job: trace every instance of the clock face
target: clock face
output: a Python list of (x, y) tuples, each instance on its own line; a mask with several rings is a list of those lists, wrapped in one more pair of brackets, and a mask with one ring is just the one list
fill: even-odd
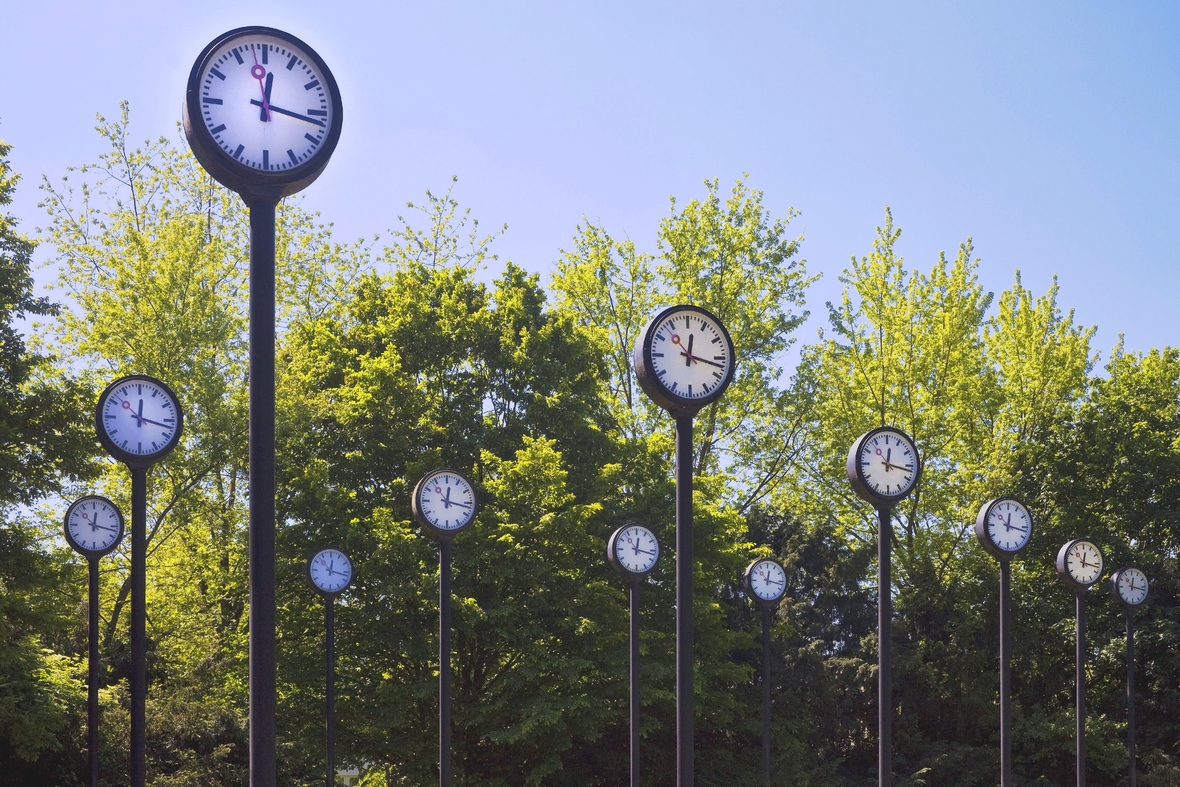
[(746, 576), (748, 588), (759, 600), (769, 602), (776, 601), (784, 595), (786, 587), (786, 576), (784, 568), (774, 559), (763, 559), (755, 562), (748, 568)]
[(1103, 567), (1103, 558), (1101, 552), (1093, 543), (1083, 540), (1078, 540), (1070, 544), (1064, 555), (1064, 568), (1069, 577), (1078, 585), (1089, 586), (1095, 583), (1101, 576)]
[(1126, 567), (1117, 572), (1114, 579), (1114, 585), (1119, 599), (1127, 606), (1137, 606), (1143, 603), (1147, 596), (1149, 587), (1148, 579), (1140, 569), (1132, 567)]
[(918, 477), (918, 455), (915, 447), (907, 436), (894, 428), (879, 428), (869, 432), (854, 445), (848, 461), (849, 477), (859, 494), (866, 494), (875, 500), (896, 500), (905, 496), (913, 489)]
[(1026, 507), (1018, 501), (1010, 498), (1003, 498), (992, 502), (986, 509), (984, 524), (988, 540), (999, 550), (1005, 553), (1013, 554), (1023, 549), (1029, 542), (1032, 531), (1032, 519)]
[(135, 375), (117, 380), (109, 385), (100, 396), (96, 416), (99, 439), (115, 458), (132, 465), (145, 465), (161, 459), (175, 447), (182, 430), (182, 414), (175, 396), (165, 384), (150, 377)]
[(343, 591), (351, 582), (353, 574), (352, 564), (348, 556), (339, 549), (327, 548), (316, 553), (308, 563), (308, 577), (313, 586), (322, 593), (329, 595), (334, 595)]
[(661, 312), (649, 325), (636, 348), (635, 359), (639, 379), (645, 390), (656, 402), (667, 409), (679, 409), (702, 406), (718, 398), (731, 381), (734, 371), (734, 353), (732, 341), (722, 324), (709, 311), (693, 306), (676, 306)]
[(609, 545), (612, 551), (613, 563), (627, 574), (644, 575), (654, 569), (659, 557), (659, 543), (654, 533), (647, 528), (639, 525), (628, 525), (615, 532)]
[(477, 504), (474, 486), (465, 476), (453, 470), (443, 469), (428, 473), (416, 486), (412, 503), (415, 516), (420, 523), (442, 534), (458, 532), (472, 523), (476, 512)]
[(72, 548), (87, 556), (105, 554), (114, 549), (122, 539), (124, 532), (124, 522), (121, 512), (110, 500), (99, 496), (86, 496), (74, 502), (67, 511), (65, 518), (65, 535)]

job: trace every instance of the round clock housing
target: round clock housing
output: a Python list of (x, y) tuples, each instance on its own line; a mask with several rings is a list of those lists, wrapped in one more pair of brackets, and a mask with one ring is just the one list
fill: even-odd
[(1136, 567), (1129, 566), (1120, 568), (1113, 573), (1110, 579), (1110, 588), (1112, 595), (1119, 604), (1128, 610), (1132, 610), (1143, 604), (1147, 597), (1149, 589), (1149, 582), (1144, 572)]
[(114, 503), (105, 497), (92, 495), (80, 498), (71, 504), (64, 517), (64, 530), (66, 540), (74, 550), (90, 558), (102, 556), (114, 550), (124, 537), (125, 525), (122, 513)]
[(440, 537), (451, 537), (471, 525), (478, 508), (478, 501), (474, 485), (462, 473), (445, 468), (430, 472), (420, 480), (413, 490), (411, 505), (413, 515), (420, 524)]
[(761, 558), (751, 563), (744, 574), (743, 583), (748, 592), (760, 602), (770, 604), (778, 601), (785, 594), (786, 586), (786, 573), (784, 568), (777, 560), (770, 558)]
[(255, 26), (235, 29), (216, 38), (201, 53), (190, 72), (183, 111), (183, 126), (194, 155), (211, 176), (230, 189), (246, 195), (278, 198), (297, 192), (313, 182), (324, 169), (338, 142), (342, 121), (342, 106), (335, 78), (319, 55), (300, 39), (274, 28)]
[(1057, 558), (1057, 571), (1064, 582), (1074, 590), (1085, 591), (1100, 579), (1103, 569), (1103, 556), (1097, 546), (1088, 539), (1077, 539), (1062, 545)]
[(154, 378), (142, 375), (132, 375), (115, 380), (106, 387), (100, 396), (96, 410), (96, 429), (100, 442), (114, 458), (134, 468), (141, 469), (160, 461), (176, 447), (183, 430), (183, 415), (176, 395), (166, 384)]
[(660, 547), (656, 535), (647, 527), (637, 524), (628, 524), (615, 531), (608, 540), (607, 545), (608, 561), (627, 578), (639, 578), (647, 575), (654, 569), (659, 559)]
[(353, 566), (351, 560), (342, 550), (335, 548), (325, 548), (315, 553), (307, 563), (307, 578), (311, 585), (320, 593), (326, 596), (339, 595), (350, 585), (353, 577)]
[(733, 342), (723, 324), (710, 312), (700, 307), (689, 305), (680, 305), (664, 309), (655, 315), (638, 338), (633, 355), (633, 361), (638, 381), (649, 397), (660, 406), (674, 413), (690, 414), (717, 400), (732, 381), (735, 367)]
[(1033, 525), (1032, 517), (1027, 507), (1016, 498), (1004, 497), (987, 502), (980, 508), (975, 525), (975, 533), (982, 547), (991, 555), (1001, 560), (1009, 559), (1027, 546), (1031, 537)]
[(855, 441), (849, 451), (846, 463), (847, 477), (854, 491), (863, 499), (878, 507), (889, 507), (907, 496), (915, 487), (920, 477), (921, 465), (917, 449), (909, 436), (894, 427), (880, 427), (867, 432)]

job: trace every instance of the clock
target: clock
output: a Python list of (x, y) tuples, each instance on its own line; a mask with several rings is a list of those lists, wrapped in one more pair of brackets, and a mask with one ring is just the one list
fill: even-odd
[(341, 129), (342, 106), (337, 85), (325, 63), (310, 47), (296, 37), (273, 28), (253, 26), (235, 29), (218, 37), (203, 50), (190, 72), (183, 110), (183, 126), (194, 155), (211, 176), (230, 189), (246, 195), (267, 195), (276, 199), (297, 192), (315, 180), (323, 170), (337, 145)]
[(113, 502), (104, 497), (91, 495), (80, 498), (71, 504), (67, 510), (64, 520), (65, 537), (70, 546), (76, 551), (90, 558), (100, 557), (114, 550), (122, 540), (124, 533), (124, 520), (121, 512)]
[(478, 502), (474, 485), (463, 475), (453, 470), (444, 468), (430, 472), (422, 478), (414, 488), (411, 501), (412, 513), (418, 522), (439, 537), (451, 537), (469, 526), (473, 521), (478, 508)]
[(906, 497), (914, 488), (920, 476), (921, 466), (919, 455), (913, 441), (904, 433), (894, 427), (879, 427), (864, 434), (854, 442), (848, 454), (846, 464), (847, 477), (855, 492), (863, 499), (880, 508), (886, 508)]
[(183, 430), (183, 414), (176, 396), (166, 384), (154, 378), (142, 375), (130, 375), (116, 380), (108, 385), (99, 397), (96, 413), (96, 428), (100, 442), (114, 458), (136, 469), (143, 469), (161, 460), (175, 448)]
[(1103, 557), (1097, 546), (1087, 539), (1077, 539), (1066, 543), (1060, 550), (1057, 559), (1057, 571), (1064, 582), (1076, 591), (1084, 591), (1094, 584), (1100, 579), (1103, 568)]
[(636, 579), (647, 575), (656, 567), (660, 552), (659, 542), (655, 534), (648, 528), (637, 524), (628, 524), (615, 531), (607, 541), (607, 553), (609, 562), (626, 577)]
[(753, 561), (747, 569), (743, 578), (743, 583), (748, 592), (761, 603), (770, 604), (775, 602), (782, 598), (786, 589), (786, 573), (784, 568), (777, 560), (770, 558), (764, 558)]
[(986, 502), (981, 508), (978, 514), (975, 526), (975, 533), (980, 543), (989, 554), (1001, 560), (1009, 559), (1027, 546), (1032, 534), (1032, 517), (1025, 505), (1015, 498), (1005, 497)]
[(690, 305), (680, 305), (664, 309), (655, 315), (638, 338), (633, 355), (634, 368), (641, 387), (656, 404), (674, 413), (690, 414), (717, 400), (732, 381), (735, 365), (733, 342), (724, 326), (714, 315), (702, 308)]
[(1116, 601), (1129, 611), (1139, 607), (1147, 598), (1149, 587), (1149, 582), (1143, 571), (1136, 567), (1129, 566), (1120, 568), (1113, 573), (1110, 580), (1110, 590)]
[(315, 553), (307, 563), (307, 577), (312, 586), (324, 596), (336, 596), (343, 592), (351, 583), (353, 576), (353, 568), (350, 558), (341, 550), (334, 548), (325, 548)]

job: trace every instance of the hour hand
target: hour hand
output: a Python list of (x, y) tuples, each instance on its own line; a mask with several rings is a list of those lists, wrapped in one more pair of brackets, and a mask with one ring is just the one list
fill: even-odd
[[(280, 114), (307, 122), (320, 127), (324, 127), (325, 123), (323, 121), (285, 109), (270, 104), (268, 108), (271, 112)], [(264, 107), (263, 102), (253, 99), (249, 102), (255, 106)]]

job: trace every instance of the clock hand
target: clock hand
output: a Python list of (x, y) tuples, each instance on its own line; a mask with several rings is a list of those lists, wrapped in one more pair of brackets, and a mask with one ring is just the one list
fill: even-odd
[(270, 113), (268, 89), (263, 85), (263, 78), (267, 73), (265, 68), (258, 63), (257, 58), (257, 53), (255, 47), (251, 44), (251, 51), (254, 58), (255, 64), (251, 69), (251, 75), (258, 80), (263, 100), (260, 105), (263, 109), (260, 119), (265, 122), (269, 122), (271, 118)]
[(693, 345), (695, 334), (690, 334), (688, 342), (687, 351), (689, 360), (686, 364), (690, 363), (697, 360), (697, 359), (692, 356)]
[[(307, 122), (320, 127), (324, 127), (325, 123), (309, 116), (303, 115), (272, 105), (267, 104), (266, 107), (270, 112), (281, 114)], [(256, 106), (264, 107), (263, 103), (253, 99), (249, 102)]]
[(270, 96), (273, 83), (273, 72), (267, 74), (264, 87), (263, 98), (265, 105), (260, 103), (260, 120), (264, 122), (268, 120), (267, 114), (269, 107)]

